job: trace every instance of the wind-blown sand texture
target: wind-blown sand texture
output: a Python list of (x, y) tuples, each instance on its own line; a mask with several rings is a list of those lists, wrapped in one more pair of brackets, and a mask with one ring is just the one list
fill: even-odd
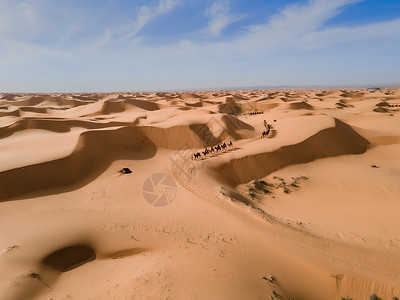
[[(400, 296), (400, 89), (361, 89), (357, 90), (239, 90), (234, 91), (94, 94), (0, 94), (0, 299), (343, 299), (368, 299), (374, 293), (382, 300)], [(204, 156), (201, 151), (230, 141), (234, 146)], [(119, 171), (127, 167), (134, 173), (124, 174)], [(198, 152), (201, 156), (193, 160), (191, 155)], [(262, 139), (260, 134), (268, 129), (268, 134)]]

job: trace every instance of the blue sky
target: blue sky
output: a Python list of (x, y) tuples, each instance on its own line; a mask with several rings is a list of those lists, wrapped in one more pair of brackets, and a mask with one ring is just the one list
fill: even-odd
[(172, 90), (223, 87), (280, 86), (344, 86), (400, 84), (400, 0), (179, 0), (0, 0), (0, 92), (55, 92)]

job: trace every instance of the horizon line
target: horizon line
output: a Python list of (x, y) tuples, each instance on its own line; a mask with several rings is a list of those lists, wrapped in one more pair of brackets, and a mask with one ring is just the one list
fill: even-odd
[(101, 94), (126, 93), (151, 93), (174, 92), (186, 92), (217, 91), (240, 90), (274, 90), (297, 89), (303, 90), (304, 89), (339, 89), (343, 88), (350, 89), (386, 88), (400, 88), (400, 83), (390, 83), (388, 84), (362, 84), (334, 85), (265, 85), (243, 86), (219, 87), (197, 88), (171, 89), (163, 89), (155, 90), (157, 89), (143, 90), (122, 90), (118, 91), (114, 90), (106, 91), (53, 91), (27, 92), (16, 91), (10, 92), (4, 92), (0, 91), (0, 94), (77, 94), (75, 93), (84, 94), (94, 94), (92, 93)]

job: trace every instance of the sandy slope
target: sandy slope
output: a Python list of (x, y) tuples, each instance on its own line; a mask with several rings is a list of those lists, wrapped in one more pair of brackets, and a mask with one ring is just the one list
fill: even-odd
[[(0, 268), (0, 299), (319, 299), (368, 299), (374, 292), (381, 300), (400, 296), (400, 226), (398, 220), (400, 205), (400, 89), (358, 90), (271, 90), (176, 93), (151, 93), (22, 95), (0, 94)], [(192, 160), (192, 154), (228, 141), (234, 142), (232, 147)], [(271, 129), (266, 137), (260, 138), (266, 120)], [(119, 173), (125, 167), (134, 171), (130, 174)]]

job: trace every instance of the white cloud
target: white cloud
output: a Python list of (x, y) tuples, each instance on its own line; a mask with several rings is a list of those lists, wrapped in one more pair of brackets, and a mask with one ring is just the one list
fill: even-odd
[(208, 26), (206, 32), (215, 36), (219, 36), (221, 33), (228, 25), (237, 20), (238, 19), (230, 14), (229, 4), (229, 0), (214, 0), (211, 5), (206, 11), (206, 15), (210, 17), (210, 21), (208, 22)]
[[(249, 27), (248, 31), (232, 40), (223, 42), (197, 44), (198, 48), (207, 53), (211, 57), (212, 55), (224, 59), (230, 56), (235, 56), (241, 59), (255, 57), (265, 57), (273, 55), (292, 54), (322, 46), (327, 43), (327, 35), (334, 35), (334, 31), (323, 27), (324, 24), (333, 17), (340, 13), (345, 6), (359, 0), (342, 0), (336, 1), (316, 0), (310, 1), (305, 5), (301, 6), (297, 5), (289, 5), (277, 14), (271, 17), (266, 23), (255, 26)], [(329, 41), (331, 45), (342, 43), (341, 40), (349, 42), (357, 37), (353, 36), (357, 31), (364, 32), (364, 35), (357, 34), (359, 38), (372, 39), (374, 34), (368, 35), (369, 30), (375, 33), (380, 29), (374, 30), (375, 26), (381, 26), (380, 22), (367, 25), (372, 27), (361, 26), (358, 28), (341, 28), (339, 33), (334, 38)], [(393, 32), (397, 30), (388, 28), (388, 32)]]
[(150, 21), (170, 11), (175, 7), (176, 7), (180, 0), (159, 0), (157, 7), (141, 6), (136, 16), (136, 20), (131, 24), (123, 28), (120, 28), (118, 34), (122, 34), (118, 41), (126, 40), (132, 38), (138, 34)]
[(306, 33), (319, 28), (328, 20), (337, 15), (343, 8), (345, 6), (353, 3), (363, 1), (361, 0), (309, 0), (307, 4), (304, 5), (294, 4), (286, 6), (279, 14), (274, 16), (265, 26), (265, 29), (269, 30), (273, 30), (280, 33), (284, 33), (294, 35)]
[(41, 22), (40, 17), (38, 12), (40, 8), (41, 1), (40, 0), (33, 4), (32, 1), (18, 1), (2, 0), (0, 3), (0, 38), (4, 39), (8, 38), (27, 39), (31, 38), (38, 30)]
[[(385, 54), (400, 51), (400, 19), (383, 22), (378, 22), (352, 27), (324, 27), (327, 21), (338, 14), (345, 6), (357, 1), (352, 0), (340, 0), (336, 1), (316, 0), (301, 6), (288, 6), (264, 24), (249, 28), (248, 32), (230, 41), (197, 43), (193, 41), (154, 48), (141, 49), (156, 59), (152, 61), (153, 65), (159, 72), (167, 65), (174, 65), (178, 74), (180, 66), (184, 66), (184, 70), (196, 70), (192, 72), (185, 72), (186, 76), (168, 85), (179, 88), (179, 83), (189, 87), (189, 82), (202, 82), (202, 86), (223, 86), (267, 84), (325, 84), (332, 84), (372, 82), (390, 82), (400, 75), (399, 61), (391, 56), (385, 57)], [(387, 72), (374, 73), (369, 70), (382, 70), (381, 60), (389, 61), (391, 57), (394, 63), (388, 67)], [(173, 81), (173, 75), (163, 81)], [(220, 11), (218, 7), (214, 12)], [(369, 48), (365, 48), (366, 43)]]
[(357, 2), (361, 0), (310, 0), (307, 4), (303, 5), (295, 4), (288, 5), (279, 13), (271, 17), (267, 23), (250, 27), (247, 35), (242, 36), (241, 42), (251, 42), (253, 46), (258, 47), (264, 50), (275, 48), (285, 49), (298, 43), (307, 35), (314, 32), (320, 31), (323, 25), (329, 20), (338, 14), (345, 6)]

